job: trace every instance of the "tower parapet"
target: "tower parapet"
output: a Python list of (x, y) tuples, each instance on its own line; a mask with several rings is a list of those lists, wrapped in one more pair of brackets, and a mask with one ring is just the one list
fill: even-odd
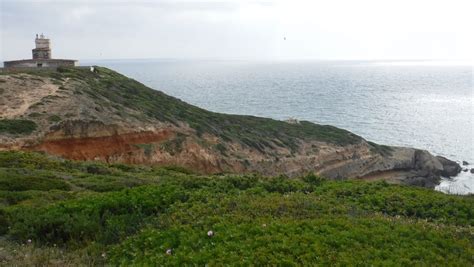
[(51, 55), (50, 40), (47, 38), (42, 34), (39, 37), (37, 33), (36, 35), (35, 42), (35, 47), (32, 51), (33, 59), (51, 59)]

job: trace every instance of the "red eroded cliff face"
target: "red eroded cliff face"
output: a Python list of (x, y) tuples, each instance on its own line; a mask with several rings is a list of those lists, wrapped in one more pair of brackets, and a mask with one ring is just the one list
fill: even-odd
[[(72, 137), (61, 139), (54, 139), (50, 140), (47, 134), (43, 142), (37, 145), (27, 148), (31, 150), (43, 151), (52, 154), (61, 156), (65, 158), (76, 160), (100, 160), (109, 161), (109, 159), (117, 156), (118, 155), (126, 155), (140, 150), (139, 144), (147, 144), (160, 142), (168, 139), (173, 136), (173, 132), (165, 129), (165, 130), (155, 132), (151, 131), (117, 134), (107, 136), (89, 137)], [(133, 161), (131, 158), (127, 162)]]
[[(22, 145), (16, 144), (9, 148), (14, 149), (42, 152), (72, 160), (97, 161), (112, 163), (142, 164), (164, 166), (182, 166), (201, 173), (218, 173), (224, 171), (234, 171), (241, 168), (234, 168), (223, 162), (220, 155), (213, 150), (205, 147), (194, 141), (195, 139), (189, 129), (172, 126), (160, 126), (143, 129), (134, 125), (107, 125), (99, 121), (87, 121), (73, 120), (60, 123), (51, 128), (45, 135), (34, 140), (23, 140)], [(209, 139), (208, 147), (213, 142)]]

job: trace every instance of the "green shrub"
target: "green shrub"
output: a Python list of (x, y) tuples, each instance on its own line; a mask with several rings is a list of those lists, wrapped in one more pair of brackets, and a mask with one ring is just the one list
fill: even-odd
[(50, 177), (47, 173), (40, 176), (36, 174), (32, 174), (27, 171), (23, 170), (13, 170), (11, 169), (7, 171), (0, 169), (0, 190), (13, 191), (39, 190), (46, 191), (54, 189), (69, 190), (69, 185), (64, 181), (62, 179)]
[(52, 189), (47, 191), (43, 190), (41, 191), (37, 190), (17, 191), (6, 191), (0, 190), (0, 207), (3, 206), (6, 208), (10, 206), (22, 205), (23, 206), (38, 207), (50, 204), (55, 202), (67, 200), (75, 198), (78, 195), (74, 192), (65, 191), (61, 189)]
[(323, 186), (316, 189), (315, 192), (319, 194), (326, 194), (328, 198), (355, 206), (368, 211), (382, 212), (382, 213), (393, 216), (404, 216), (446, 223), (474, 226), (474, 198), (469, 196), (463, 197), (459, 197), (448, 195), (428, 189), (418, 188), (407, 186), (401, 186), (391, 185), (383, 181), (371, 183), (348, 181), (343, 183), (328, 183)]
[[(65, 161), (36, 153), (0, 152), (0, 246), (6, 248), (6, 255), (14, 254), (13, 248), (24, 252), (23, 259), (30, 259), (31, 252), (40, 251), (49, 260), (48, 249), (59, 248), (66, 254), (78, 256), (73, 265), (180, 265), (342, 265), (346, 266), (361, 265), (452, 265), (471, 266), (473, 250), (474, 196), (452, 196), (426, 189), (393, 185), (384, 182), (346, 181), (330, 181), (312, 174), (300, 178), (276, 177), (264, 177), (257, 175), (225, 175), (205, 176), (183, 172), (179, 169)], [(21, 264), (19, 256), (1, 264), (10, 265)], [(32, 260), (28, 265), (41, 265), (44, 261)], [(48, 264), (57, 263), (57, 256), (51, 259)], [(211, 238), (206, 234), (209, 229), (215, 233)], [(172, 249), (172, 255), (166, 255), (166, 249)], [(18, 245), (32, 239), (32, 244)]]
[(255, 187), (261, 184), (257, 176), (228, 176), (224, 178), (222, 182), (226, 182), (231, 184), (231, 186), (240, 190), (245, 190), (250, 188)]
[[(165, 186), (161, 187), (141, 187), (113, 193), (106, 193), (102, 195), (59, 203), (39, 209), (19, 208), (11, 210), (10, 235), (18, 240), (24, 240), (31, 238), (39, 242), (52, 243), (82, 242), (95, 240), (105, 243), (109, 243), (118, 241), (113, 237), (129, 235), (138, 229), (144, 218), (158, 213), (174, 202), (186, 200), (186, 194), (174, 186)], [(118, 228), (126, 232), (115, 232)]]
[(222, 155), (227, 156), (227, 150), (226, 146), (221, 143), (219, 143), (215, 145), (215, 149), (217, 149), (220, 153)]
[(48, 117), (48, 121), (53, 122), (59, 122), (61, 121), (61, 117), (57, 115), (52, 115)]
[(0, 133), (17, 134), (29, 134), (36, 130), (37, 126), (33, 121), (27, 120), (20, 120), (0, 119)]
[[(222, 266), (232, 265), (279, 266), (306, 266), (321, 265), (325, 266), (339, 264), (346, 266), (361, 265), (397, 265), (402, 263), (408, 265), (444, 265), (440, 263), (467, 265), (471, 262), (469, 239), (458, 234), (452, 229), (442, 233), (434, 226), (423, 223), (407, 223), (403, 221), (395, 221), (378, 216), (370, 216), (366, 218), (352, 218), (343, 216), (316, 219), (290, 220), (277, 219), (261, 220), (245, 223), (238, 223), (221, 218), (209, 228), (186, 225), (175, 225), (166, 230), (148, 229), (125, 241), (111, 250), (109, 254), (113, 265), (135, 265), (146, 266), (150, 265), (169, 266), (203, 265)], [(214, 236), (208, 237), (206, 233), (208, 229), (214, 230)], [(172, 256), (165, 253), (168, 249), (172, 249)], [(454, 242), (453, 236), (459, 238)]]
[(0, 237), (8, 232), (8, 227), (7, 214), (3, 211), (5, 210), (0, 209)]
[(0, 204), (3, 206), (7, 206), (14, 205), (29, 198), (29, 196), (24, 194), (20, 194), (24, 192), (12, 191), (5, 191), (1, 190), (0, 193)]
[(293, 192), (304, 191), (305, 188), (307, 188), (307, 185), (298, 180), (294, 179), (289, 179), (288, 177), (280, 176), (278, 177), (272, 178), (264, 183), (263, 186), (268, 192), (277, 192), (282, 194), (287, 193)]
[(110, 167), (126, 172), (142, 172), (146, 170), (141, 166), (127, 165), (128, 164), (114, 163), (116, 164), (111, 164)]
[(42, 116), (42, 114), (37, 112), (32, 112), (34, 113), (31, 113), (27, 116), (33, 118), (37, 118)]
[(102, 165), (98, 164), (91, 164), (86, 167), (86, 169), (87, 173), (94, 174), (110, 174), (111, 172), (108, 168)]
[(324, 178), (316, 175), (312, 173), (313, 174), (309, 174), (303, 177), (302, 178), (303, 181), (309, 184), (317, 186), (321, 185), (325, 180)]
[(173, 166), (167, 166), (161, 167), (162, 169), (170, 171), (177, 172), (185, 174), (193, 174), (193, 171), (190, 170), (186, 168), (185, 167), (172, 165)]
[(140, 186), (146, 184), (143, 180), (136, 178), (135, 179), (128, 177), (117, 176), (95, 175), (90, 175), (83, 178), (78, 179), (74, 179), (71, 183), (82, 188), (98, 192), (102, 192), (117, 191), (124, 189)]
[(0, 167), (7, 168), (14, 168), (37, 169), (64, 169), (64, 167), (70, 167), (69, 161), (61, 162), (57, 160), (53, 160), (48, 158), (44, 155), (38, 153), (34, 153), (15, 151), (0, 151)]
[(368, 143), (372, 152), (381, 154), (383, 156), (391, 156), (393, 149), (392, 147), (384, 145), (380, 145), (369, 141)]

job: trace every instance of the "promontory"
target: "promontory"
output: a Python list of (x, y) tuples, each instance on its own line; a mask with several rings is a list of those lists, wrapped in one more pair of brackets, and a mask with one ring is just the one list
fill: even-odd
[(205, 174), (228, 173), (256, 173), (269, 176), (280, 175), (291, 177), (312, 173), (331, 179), (382, 179), (397, 183), (434, 187), (442, 176), (455, 176), (461, 169), (458, 164), (445, 158), (431, 155), (428, 151), (412, 148), (386, 146), (373, 143), (348, 131), (327, 125), (321, 125), (305, 121), (282, 121), (257, 117), (216, 113), (191, 105), (160, 91), (154, 90), (136, 81), (104, 67), (85, 68), (73, 67), (60, 67), (56, 69), (18, 70), (1, 70), (0, 75), (0, 150), (39, 151), (67, 159), (182, 167)]

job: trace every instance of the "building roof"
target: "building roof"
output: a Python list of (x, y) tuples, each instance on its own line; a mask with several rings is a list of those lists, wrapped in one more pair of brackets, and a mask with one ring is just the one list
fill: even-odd
[(40, 61), (45, 62), (52, 62), (57, 61), (55, 62), (64, 61), (73, 61), (77, 62), (79, 60), (69, 59), (21, 59), (23, 60), (18, 60), (4, 61), (5, 63), (16, 62), (20, 63), (21, 62), (36, 62)]

